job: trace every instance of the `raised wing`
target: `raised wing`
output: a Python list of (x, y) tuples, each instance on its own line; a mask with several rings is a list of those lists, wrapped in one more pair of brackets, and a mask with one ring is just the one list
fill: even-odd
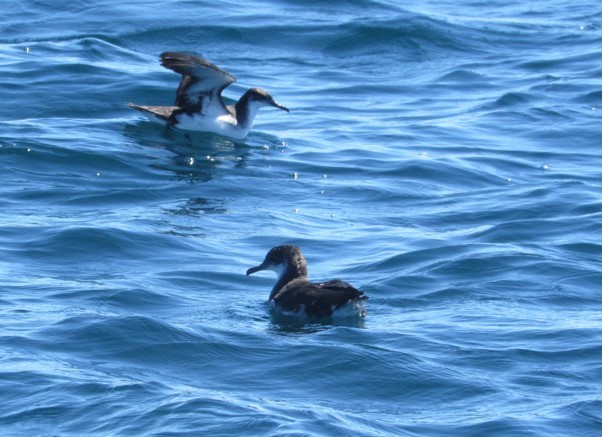
[(361, 290), (359, 290), (347, 283), (339, 280), (334, 280), (322, 283), (310, 283), (304, 280), (293, 280), (282, 289), (279, 293), (274, 296), (275, 303), (285, 311), (298, 312), (303, 304), (308, 315), (312, 317), (327, 317), (332, 315), (334, 309), (338, 308), (353, 300), (366, 298)]
[(196, 112), (204, 112), (210, 105), (219, 104), (225, 110), (225, 106), (221, 99), (221, 93), (224, 88), (236, 81), (236, 78), (208, 61), (197, 56), (179, 52), (165, 52), (160, 55), (161, 63), (163, 66), (176, 72), (183, 75), (177, 91), (175, 105), (183, 109)]

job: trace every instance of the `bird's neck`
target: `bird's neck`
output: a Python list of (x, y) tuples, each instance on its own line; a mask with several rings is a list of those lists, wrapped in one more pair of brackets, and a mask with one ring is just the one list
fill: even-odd
[(293, 280), (298, 279), (307, 279), (308, 274), (306, 264), (304, 260), (295, 259), (285, 267), (280, 273), (277, 281), (273, 288), (271, 293), (269, 299), (270, 300), (287, 284)]
[(248, 90), (238, 101), (235, 105), (235, 112), (238, 126), (249, 129), (251, 128), (255, 117), (260, 105), (250, 99), (250, 93)]

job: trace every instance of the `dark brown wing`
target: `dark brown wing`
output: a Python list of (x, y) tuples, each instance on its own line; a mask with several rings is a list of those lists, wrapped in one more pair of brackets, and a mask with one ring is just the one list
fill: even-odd
[(286, 285), (280, 292), (275, 295), (273, 299), (276, 305), (284, 311), (297, 312), (304, 308), (308, 316), (318, 318), (331, 316), (334, 310), (342, 306), (351, 301), (358, 299), (366, 299), (362, 291), (357, 289), (345, 282), (338, 280), (334, 280), (322, 283), (313, 283), (303, 280), (293, 280)]
[(160, 55), (161, 63), (163, 66), (176, 72), (183, 75), (177, 91), (175, 106), (188, 110), (200, 111), (205, 109), (209, 105), (218, 104), (225, 108), (221, 100), (221, 93), (224, 88), (236, 81), (236, 78), (220, 68), (204, 59), (196, 56), (178, 52), (165, 52)]

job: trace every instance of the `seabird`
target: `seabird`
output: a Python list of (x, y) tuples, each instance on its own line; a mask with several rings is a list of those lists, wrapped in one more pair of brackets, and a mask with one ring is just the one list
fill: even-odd
[(272, 270), (278, 275), (278, 279), (269, 296), (269, 301), (273, 308), (284, 313), (304, 314), (312, 318), (321, 318), (336, 315), (351, 315), (363, 317), (366, 315), (365, 302), (368, 298), (364, 293), (347, 283), (337, 279), (321, 283), (313, 283), (308, 280), (307, 263), (299, 248), (292, 245), (282, 245), (273, 248), (269, 251), (261, 264), (246, 271), (247, 276), (262, 270)]
[(165, 52), (160, 55), (161, 65), (182, 75), (176, 95), (174, 106), (145, 106), (127, 103), (127, 106), (145, 113), (151, 120), (163, 122), (170, 127), (184, 130), (208, 132), (214, 133), (237, 139), (243, 139), (248, 133), (252, 126), (256, 114), (259, 108), (265, 106), (272, 106), (289, 112), (288, 108), (277, 103), (268, 92), (260, 88), (251, 88), (244, 93), (235, 105), (225, 105), (222, 99), (221, 92), (229, 85), (235, 82), (236, 78), (210, 62), (200, 57), (179, 52)]

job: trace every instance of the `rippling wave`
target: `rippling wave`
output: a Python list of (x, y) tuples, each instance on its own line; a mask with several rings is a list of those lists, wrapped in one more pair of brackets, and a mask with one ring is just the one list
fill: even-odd
[[(219, 8), (204, 2), (53, 2), (41, 0), (17, 2), (0, 12), (0, 89), (4, 103), (0, 108), (0, 262), (1, 286), (0, 427), (5, 434), (68, 434), (363, 435), (595, 435), (602, 427), (600, 320), (602, 177), (599, 148), (602, 18), (596, 3), (557, 1), (552, 4), (430, 1), (396, 5), (374, 0), (221, 2)], [(123, 103), (172, 104), (179, 77), (159, 65), (158, 54), (169, 49), (200, 53), (239, 78), (223, 95), (234, 101), (250, 86), (263, 86), (292, 112), (261, 110), (249, 138), (237, 143), (214, 135), (171, 132), (146, 121)], [(271, 247), (285, 242), (302, 246), (313, 280), (344, 278), (370, 296), (365, 320), (307, 322), (271, 314), (266, 301), (275, 278), (266, 275), (249, 278), (244, 273)]]

